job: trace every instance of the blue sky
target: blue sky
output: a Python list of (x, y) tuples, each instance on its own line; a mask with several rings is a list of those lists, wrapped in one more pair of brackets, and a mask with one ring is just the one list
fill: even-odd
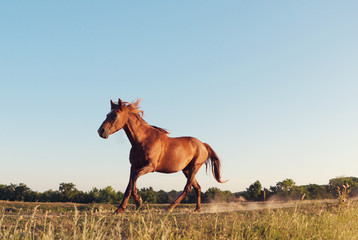
[[(230, 180), (224, 184), (216, 183), (213, 177), (205, 174), (205, 169), (200, 170), (197, 178), (203, 189), (218, 187), (224, 190), (241, 191), (258, 179), (266, 188), (286, 178), (292, 178), (299, 185), (312, 183), (327, 184), (329, 179), (338, 176), (358, 176), (358, 115), (357, 110), (358, 94), (358, 3), (354, 1), (152, 1), (78, 1), (46, 2), (0, 1), (0, 105), (1, 113), (0, 162), (1, 166), (0, 183), (5, 184), (24, 182), (33, 190), (57, 189), (60, 182), (74, 182), (80, 191), (109, 186), (124, 191), (128, 181), (130, 165), (128, 159), (130, 145), (123, 131), (114, 134), (107, 140), (101, 139), (96, 131), (110, 110), (109, 99), (129, 101), (144, 98), (141, 105), (147, 122), (170, 130), (172, 136), (193, 136), (211, 145), (222, 159), (223, 179)], [(138, 188), (152, 186), (156, 190), (182, 190), (186, 180), (182, 173), (170, 174), (151, 173), (138, 179)]]

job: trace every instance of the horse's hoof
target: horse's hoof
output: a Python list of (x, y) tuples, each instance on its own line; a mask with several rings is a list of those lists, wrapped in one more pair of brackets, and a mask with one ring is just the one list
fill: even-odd
[(141, 208), (143, 204), (142, 201), (142, 199), (139, 199), (141, 200), (136, 203), (136, 208), (137, 210)]
[(200, 209), (196, 209), (192, 212), (196, 213), (200, 213), (201, 210)]
[(124, 209), (120, 207), (121, 208), (119, 208), (111, 215), (117, 215), (123, 212), (124, 210)]

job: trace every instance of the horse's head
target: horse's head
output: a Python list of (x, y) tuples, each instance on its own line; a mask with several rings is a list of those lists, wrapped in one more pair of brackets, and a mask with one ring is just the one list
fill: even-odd
[(103, 138), (107, 139), (109, 135), (110, 135), (118, 131), (123, 128), (126, 123), (128, 119), (128, 112), (124, 106), (123, 102), (119, 98), (118, 100), (118, 104), (114, 103), (112, 100), (110, 101), (111, 105), (111, 111), (107, 114), (106, 118), (98, 130), (98, 134)]

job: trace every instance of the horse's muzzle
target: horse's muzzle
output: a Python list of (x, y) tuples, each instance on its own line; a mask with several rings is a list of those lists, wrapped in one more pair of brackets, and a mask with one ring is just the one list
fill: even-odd
[(99, 136), (105, 139), (107, 139), (109, 135), (107, 132), (103, 127), (100, 127), (97, 132), (98, 132)]

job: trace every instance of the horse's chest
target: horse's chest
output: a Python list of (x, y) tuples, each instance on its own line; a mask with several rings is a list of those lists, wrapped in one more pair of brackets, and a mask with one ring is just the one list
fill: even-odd
[(143, 160), (148, 158), (146, 151), (144, 149), (136, 148), (132, 148), (130, 152), (130, 159), (131, 163), (133, 161), (137, 161), (141, 159), (143, 159)]
[(130, 152), (130, 158), (129, 156), (130, 162), (133, 166), (140, 167), (148, 165), (151, 162), (156, 162), (158, 157), (153, 150), (145, 147), (140, 146), (138, 147), (132, 147), (131, 151)]

